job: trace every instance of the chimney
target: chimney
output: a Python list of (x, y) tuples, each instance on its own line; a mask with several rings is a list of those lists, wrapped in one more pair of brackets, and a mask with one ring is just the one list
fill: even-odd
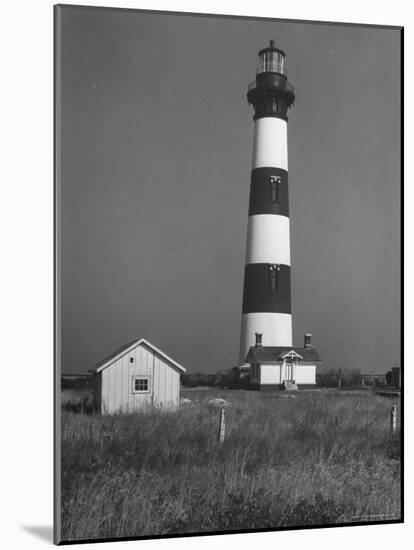
[(312, 346), (311, 340), (312, 336), (312, 334), (310, 333), (305, 333), (304, 336), (304, 348), (311, 348)]
[(262, 333), (255, 333), (256, 340), (255, 347), (262, 347)]

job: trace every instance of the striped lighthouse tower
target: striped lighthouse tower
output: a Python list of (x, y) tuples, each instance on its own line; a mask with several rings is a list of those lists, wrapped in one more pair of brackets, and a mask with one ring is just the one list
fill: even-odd
[(287, 111), (294, 103), (294, 87), (287, 81), (285, 65), (285, 53), (274, 46), (274, 42), (270, 40), (270, 45), (259, 52), (259, 63), (255, 80), (249, 85), (247, 99), (254, 109), (254, 137), (250, 192), (246, 258), (244, 281), (240, 352), (240, 363), (244, 363), (249, 348), (255, 344), (255, 333), (262, 334), (262, 346), (292, 346), (292, 325), (290, 279), (290, 231), (288, 190)]

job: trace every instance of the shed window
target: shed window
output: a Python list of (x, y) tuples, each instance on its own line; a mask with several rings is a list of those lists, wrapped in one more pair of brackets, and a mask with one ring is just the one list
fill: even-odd
[(275, 293), (279, 292), (279, 282), (280, 266), (276, 264), (272, 264), (270, 265), (269, 266), (269, 288), (270, 292)]
[(148, 394), (150, 385), (149, 382), (149, 378), (147, 377), (136, 376), (134, 377), (133, 378), (133, 393), (140, 393), (144, 392)]
[(270, 188), (270, 202), (273, 203), (279, 203), (280, 188), (281, 178), (278, 176), (270, 176), (269, 180)]

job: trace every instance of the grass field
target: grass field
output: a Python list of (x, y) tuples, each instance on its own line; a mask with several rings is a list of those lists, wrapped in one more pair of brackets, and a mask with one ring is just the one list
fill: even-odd
[[(174, 413), (152, 412), (110, 416), (87, 416), (63, 411), (62, 424), (62, 539), (68, 540), (285, 527), (400, 519), (400, 439), (390, 434), (390, 408), (396, 401), (376, 396), (370, 392), (302, 391), (294, 398), (283, 397), (279, 394), (238, 390), (212, 390), (206, 391), (184, 390), (181, 395), (193, 401)], [(213, 397), (221, 397), (231, 403), (226, 412), (226, 440), (222, 445), (217, 442), (219, 411), (207, 407), (207, 401)]]

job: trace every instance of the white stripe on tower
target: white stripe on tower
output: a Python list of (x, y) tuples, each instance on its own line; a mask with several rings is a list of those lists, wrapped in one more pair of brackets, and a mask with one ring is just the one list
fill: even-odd
[(263, 334), (262, 341), (263, 346), (292, 346), (292, 315), (290, 314), (261, 312), (253, 313), (243, 314), (242, 318), (241, 339), (243, 346), (240, 357), (240, 363), (244, 363), (247, 352), (251, 346), (255, 346), (255, 333)]
[(292, 346), (292, 324), (290, 286), (290, 226), (288, 202), (288, 181), (287, 118), (286, 113), (294, 99), (293, 88), (288, 82), (285, 75), (284, 64), (285, 55), (271, 43), (270, 47), (259, 52), (260, 61), (255, 83), (249, 87), (248, 100), (255, 110), (254, 137), (245, 270), (240, 351), (240, 363), (244, 362), (249, 348), (255, 344), (255, 333), (262, 333), (262, 346)]
[(249, 216), (248, 223), (246, 257), (246, 264), (257, 263), (284, 264), (290, 266), (290, 221), (286, 216), (270, 214), (259, 214)]
[(252, 163), (252, 169), (264, 167), (277, 167), (288, 171), (287, 127), (287, 122), (279, 118), (270, 117), (255, 119), (254, 128), (253, 156)]

